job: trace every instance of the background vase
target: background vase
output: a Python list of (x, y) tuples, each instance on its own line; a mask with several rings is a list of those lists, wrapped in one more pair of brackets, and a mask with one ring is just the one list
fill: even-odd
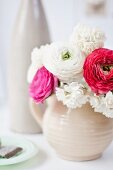
[[(56, 97), (54, 95), (48, 98), (48, 107), (46, 110), (42, 124), (43, 130), (46, 137), (51, 146), (52, 146), (60, 157), (67, 160), (80, 161), (92, 160), (101, 157), (101, 156), (103, 152), (109, 145), (112, 141), (113, 137), (113, 119), (108, 118), (103, 115), (100, 113), (96, 113), (89, 104), (87, 104), (83, 105), (83, 107), (71, 110), (70, 113), (67, 113), (68, 109), (62, 103), (57, 101)], [(31, 103), (32, 112), (36, 120), (41, 124), (42, 115), (40, 111), (37, 109), (37, 106), (32, 100)]]
[(12, 41), (9, 60), (8, 76), (9, 82), (8, 87), (9, 93), (10, 115), (10, 125), (11, 129), (18, 132), (29, 133), (41, 132), (41, 129), (32, 116), (30, 112), (29, 106), (28, 93), (27, 73), (31, 60), (31, 52), (34, 47), (39, 46), (43, 44), (49, 43), (50, 41), (49, 33), (46, 19), (41, 1), (42, 0), (21, 0), (20, 8), (19, 9), (16, 20), (12, 37)]

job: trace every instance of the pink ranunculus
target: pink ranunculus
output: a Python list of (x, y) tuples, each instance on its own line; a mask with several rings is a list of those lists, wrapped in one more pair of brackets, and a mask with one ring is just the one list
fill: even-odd
[(58, 85), (58, 79), (43, 66), (43, 67), (40, 68), (35, 75), (33, 80), (31, 84), (30, 83), (29, 91), (30, 95), (34, 100), (37, 103), (41, 103), (49, 96), (55, 91), (55, 89)]
[(87, 57), (84, 63), (84, 72), (83, 74), (86, 81), (92, 90), (92, 91), (98, 95), (101, 94), (105, 94), (109, 91), (112, 91), (113, 89), (113, 50), (105, 49), (106, 48), (101, 48), (96, 50), (95, 50), (90, 54)]

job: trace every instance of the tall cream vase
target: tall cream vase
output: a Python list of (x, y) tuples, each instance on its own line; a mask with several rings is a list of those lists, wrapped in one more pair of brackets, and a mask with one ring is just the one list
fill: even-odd
[(12, 41), (9, 60), (8, 75), (9, 82), (8, 86), (9, 92), (10, 117), (10, 128), (15, 131), (17, 132), (26, 133), (36, 133), (41, 132), (41, 129), (32, 116), (30, 112), (29, 105), (28, 93), (27, 72), (28, 68), (30, 64), (31, 52), (34, 47), (39, 46), (43, 44), (49, 43), (50, 41), (47, 23), (42, 5), (41, 0), (21, 0), (21, 2), (20, 6), (16, 20), (12, 37)]
[(67, 160), (78, 161), (83, 161), (96, 159), (102, 156), (102, 155), (104, 151), (109, 145), (112, 141), (113, 137), (113, 119), (108, 118), (103, 115), (100, 113), (96, 113), (88, 103), (84, 105), (83, 106), (83, 107), (71, 110), (68, 114), (68, 109), (62, 103), (57, 101), (56, 97), (53, 95), (47, 99), (48, 106), (44, 115), (44, 118), (39, 108), (33, 101), (31, 98), (31, 102), (30, 100), (32, 113), (35, 118), (37, 121), (42, 127), (45, 135), (47, 139), (50, 144), (55, 150), (60, 157)]

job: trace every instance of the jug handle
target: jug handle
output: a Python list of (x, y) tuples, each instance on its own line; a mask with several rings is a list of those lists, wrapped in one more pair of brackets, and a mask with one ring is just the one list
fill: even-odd
[(33, 116), (41, 128), (43, 128), (43, 116), (44, 114), (41, 110), (39, 106), (38, 108), (38, 104), (37, 104), (33, 101), (34, 100), (30, 98), (30, 109)]

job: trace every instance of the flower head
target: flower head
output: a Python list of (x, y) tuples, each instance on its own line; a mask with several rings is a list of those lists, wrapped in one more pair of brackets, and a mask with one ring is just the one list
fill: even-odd
[(29, 84), (30, 83), (31, 83), (33, 79), (33, 78), (35, 75), (38, 69), (42, 67), (43, 65), (42, 61), (43, 57), (45, 54), (46, 47), (47, 49), (49, 45), (48, 44), (44, 46), (42, 46), (39, 48), (34, 48), (31, 54), (31, 64), (28, 70), (27, 79)]
[(109, 91), (112, 91), (113, 89), (113, 51), (108, 49), (100, 48), (100, 49), (93, 51), (86, 59), (84, 63), (84, 68), (83, 66), (84, 71), (83, 75), (87, 83), (90, 87), (94, 93), (99, 94), (105, 94)]
[(112, 92), (109, 91), (104, 98), (103, 102), (104, 104), (103, 110), (103, 114), (107, 117), (113, 118), (113, 96)]
[(67, 85), (64, 85), (64, 86), (60, 88), (56, 88), (56, 94), (58, 101), (62, 101), (64, 105), (65, 105), (69, 108), (73, 109), (79, 107), (80, 107), (88, 101), (88, 97), (86, 93), (85, 94), (86, 90), (85, 87), (83, 85), (76, 82), (74, 82)]
[(43, 63), (46, 68), (52, 73), (60, 79), (61, 81), (66, 82), (70, 82), (74, 81), (78, 79), (82, 76), (83, 68), (84, 58), (85, 58), (83, 54), (78, 48), (71, 46), (70, 46), (66, 44), (58, 43), (54, 43), (50, 45), (46, 53), (46, 54), (43, 59)]
[(54, 92), (56, 87), (58, 86), (58, 79), (43, 66), (43, 67), (40, 68), (35, 75), (33, 80), (29, 87), (29, 91), (30, 95), (34, 100), (36, 103), (40, 103), (42, 102)]
[(103, 32), (96, 28), (91, 28), (83, 24), (78, 24), (75, 28), (72, 34), (70, 39), (70, 43), (74, 45), (79, 47), (85, 54), (86, 55), (90, 54), (93, 50), (103, 47), (104, 45), (105, 36)]
[(90, 100), (89, 100), (91, 105), (94, 109), (95, 112), (99, 112), (106, 116), (106, 117), (113, 118), (113, 96), (112, 92), (108, 92), (105, 96), (101, 95), (99, 96), (93, 95), (95, 96), (90, 96)]
[(113, 95), (111, 91), (109, 91), (106, 95), (104, 99), (104, 102), (107, 108), (112, 109), (113, 109)]

